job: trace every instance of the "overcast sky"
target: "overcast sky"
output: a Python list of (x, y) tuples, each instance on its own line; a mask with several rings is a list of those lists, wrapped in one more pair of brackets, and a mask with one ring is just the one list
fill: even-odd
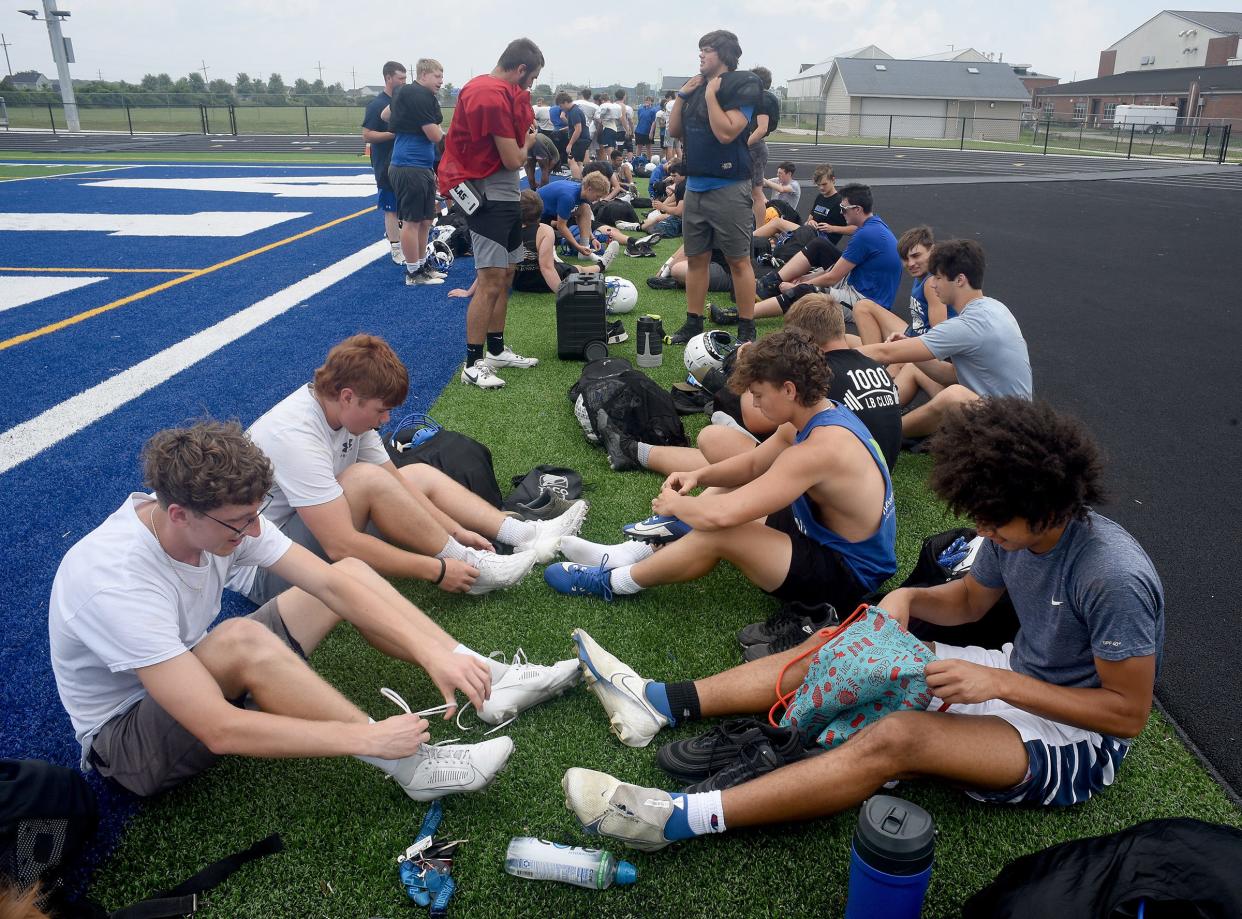
[[(526, 34), (540, 45), (548, 61), (540, 82), (655, 83), (660, 75), (689, 75), (697, 70), (696, 39), (711, 28), (729, 28), (738, 34), (743, 50), (742, 66), (768, 65), (778, 86), (798, 73), (798, 64), (820, 62), (841, 51), (874, 43), (900, 59), (969, 46), (1068, 80), (1095, 77), (1099, 52), (1160, 10), (1124, 0), (1051, 0), (1041, 3), (881, 0), (723, 0), (712, 5), (696, 2), (496, 2), (492, 0), (419, 1), (369, 5), (326, 0), (61, 0), (59, 6), (72, 12), (64, 27), (75, 48), (74, 77), (137, 80), (148, 72), (182, 76), (206, 63), (208, 78), (280, 73), (288, 85), (299, 77), (314, 81), (321, 62), (325, 83), (379, 84), (381, 63), (392, 58), (411, 65), (419, 56), (437, 57), (446, 67), (446, 81), (458, 85), (491, 67), (507, 40)], [(16, 11), (22, 0), (13, 0), (0, 16), (13, 71), (35, 69), (55, 77), (46, 28)], [(1197, 3), (1196, 9), (1242, 9), (1242, 0), (1225, 3)], [(38, 7), (42, 0), (25, 0), (25, 6)]]

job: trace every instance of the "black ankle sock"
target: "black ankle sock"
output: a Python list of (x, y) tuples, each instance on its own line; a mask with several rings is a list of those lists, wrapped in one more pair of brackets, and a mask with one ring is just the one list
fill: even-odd
[(504, 337), (503, 332), (499, 333), (493, 333), (489, 332), (486, 336), (486, 347), (489, 354), (498, 355), (504, 351)]
[(466, 354), (466, 364), (468, 368), (472, 368), (476, 362), (484, 358), (484, 346), (481, 344), (468, 344)]
[(686, 325), (688, 326), (697, 328), (701, 330), (704, 324), (704, 316), (687, 312)]
[(677, 724), (687, 721), (701, 719), (700, 702), (695, 684), (691, 681), (686, 682), (666, 683), (665, 687), (670, 709)]

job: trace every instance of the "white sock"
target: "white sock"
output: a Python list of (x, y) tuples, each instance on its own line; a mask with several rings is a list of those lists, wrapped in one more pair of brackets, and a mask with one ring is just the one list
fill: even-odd
[(613, 594), (624, 595), (634, 594), (644, 589), (634, 581), (631, 575), (632, 564), (612, 569), (610, 581)]
[(407, 272), (411, 273), (415, 273), (423, 267), (425, 259), (419, 259), (414, 262), (407, 262)]
[[(404, 759), (388, 759), (359, 755), (355, 755), (355, 758), (363, 762), (371, 765), (379, 769), (389, 776), (396, 776), (398, 772), (402, 770)], [(368, 718), (368, 723), (374, 724), (375, 720), (372, 718)]]
[(490, 669), (493, 680), (498, 680), (509, 669), (508, 665), (494, 658), (488, 658), (473, 650), (463, 644), (459, 643), (454, 649), (453, 653), (472, 656), (486, 664)]
[(527, 542), (535, 537), (537, 530), (533, 523), (521, 520), (515, 517), (506, 516), (499, 529), (497, 536), (498, 541), (511, 546), (517, 546)]
[(457, 541), (454, 537), (450, 536), (444, 547), (435, 557), (438, 558), (451, 558), (463, 561), (470, 561), (469, 550)]
[(597, 566), (604, 563), (604, 556), (607, 556), (607, 565), (611, 568), (639, 562), (653, 554), (654, 548), (649, 544), (633, 540), (611, 545), (594, 543), (576, 536), (564, 536), (561, 541), (561, 551), (567, 559), (578, 564)]
[(637, 460), (644, 468), (648, 467), (652, 445), (642, 442), (636, 443)]
[(691, 831), (696, 835), (725, 832), (726, 827), (723, 813), (721, 792), (718, 790), (709, 792), (686, 794), (686, 810), (687, 822)]

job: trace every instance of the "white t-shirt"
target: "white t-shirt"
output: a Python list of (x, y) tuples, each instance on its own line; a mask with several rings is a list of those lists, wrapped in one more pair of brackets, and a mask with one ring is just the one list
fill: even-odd
[(554, 128), (551, 119), (549, 106), (535, 106), (534, 111), (537, 129), (541, 131), (552, 131)]
[(632, 134), (635, 130), (636, 125), (635, 114), (635, 110), (628, 104), (624, 106), (629, 128)]
[(280, 560), (291, 544), (289, 539), (267, 520), (261, 519), (259, 537), (246, 537), (229, 557), (204, 552), (197, 567), (171, 559), (136, 513), (155, 496), (135, 492), (97, 528), (75, 544), (63, 558), (54, 580), (49, 603), (50, 655), (59, 693), (81, 746), (84, 769), (92, 737), (104, 724), (148, 695), (134, 670), (167, 661), (195, 647), (219, 614), (222, 592), (231, 573), (241, 566), (267, 567)]
[(359, 435), (351, 434), (344, 426), (335, 430), (329, 425), (322, 408), (308, 386), (300, 387), (253, 423), (247, 433), (272, 461), (275, 473), (271, 503), (265, 513), (266, 517), (279, 527), (283, 527), (299, 507), (316, 506), (332, 501), (344, 493), (337, 477), (356, 462), (384, 463), (390, 460), (378, 433), (372, 430)]
[(611, 102), (605, 102), (598, 107), (597, 116), (603, 128), (617, 131), (620, 125), (621, 107), (619, 104)]

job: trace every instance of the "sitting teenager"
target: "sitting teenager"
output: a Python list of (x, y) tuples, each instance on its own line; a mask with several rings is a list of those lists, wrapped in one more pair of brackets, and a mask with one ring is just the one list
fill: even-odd
[[(901, 443), (901, 411), (895, 383), (879, 364), (848, 346), (841, 306), (827, 294), (814, 294), (801, 298), (785, 316), (784, 328), (801, 330), (818, 346), (831, 373), (828, 397), (832, 402), (848, 406), (862, 421), (879, 448), (891, 473), (899, 456)], [(750, 392), (736, 393), (726, 385), (715, 393), (713, 423), (700, 431), (696, 448), (650, 445), (622, 436), (609, 441), (609, 459), (614, 471), (642, 467), (666, 474), (697, 469), (750, 449), (777, 430), (777, 424), (757, 406)]]
[(929, 281), (942, 303), (957, 313), (919, 336), (894, 335), (892, 340), (863, 347), (858, 350), (884, 365), (904, 364), (896, 380), (902, 405), (910, 404), (920, 389), (930, 395), (930, 400), (902, 416), (903, 435), (909, 439), (933, 434), (950, 409), (984, 397), (1014, 395), (1031, 399), (1033, 388), (1028, 348), (1016, 319), (1002, 302), (985, 296), (982, 289), (985, 263), (982, 247), (974, 240), (952, 240), (935, 244), (928, 260)]
[[(1022, 625), (1013, 642), (1000, 650), (934, 644), (925, 682), (935, 696), (926, 710), (890, 713), (818, 756), (800, 757), (787, 732), (762, 726), (763, 754), (727, 720), (707, 735), (670, 744), (658, 755), (661, 763), (686, 761), (686, 753), (734, 748), (739, 756), (683, 794), (632, 786), (595, 771), (571, 768), (562, 780), (568, 803), (584, 826), (637, 848), (655, 851), (676, 840), (748, 826), (816, 819), (852, 809), (893, 780), (935, 778), (964, 789), (971, 798), (984, 803), (1064, 806), (1084, 802), (1115, 782), (1128, 749), (1148, 722), (1165, 632), (1163, 586), (1149, 558), (1126, 530), (1090, 509), (1100, 497), (1101, 455), (1081, 425), (1048, 407), (1013, 397), (983, 400), (950, 417), (935, 439), (931, 487), (955, 513), (972, 518), (985, 541), (967, 576), (936, 587), (894, 590), (882, 600), (883, 610), (903, 625), (912, 617), (947, 626), (977, 621), (1007, 592)], [(643, 679), (578, 630), (579, 658), (619, 737), (630, 746), (645, 746), (661, 728), (707, 717), (766, 716), (779, 679), (782, 693), (802, 685), (818, 636), (797, 647), (694, 682), (658, 683)]]
[(524, 259), (516, 266), (512, 288), (517, 291), (535, 293), (556, 292), (564, 278), (575, 273), (587, 274), (600, 272), (600, 264), (572, 266), (560, 260), (555, 247), (555, 233), (551, 226), (542, 221), (543, 201), (535, 191), (525, 190), (521, 193), (520, 208), (522, 223), (522, 240), (525, 253)]
[[(285, 535), (327, 561), (356, 557), (384, 576), (424, 579), (449, 592), (484, 593), (517, 583), (539, 559), (551, 560), (562, 535), (578, 530), (586, 513), (584, 501), (554, 520), (527, 522), (506, 515), (433, 466), (417, 463), (396, 468), (376, 431), (406, 399), (409, 375), (399, 358), (383, 338), (356, 334), (334, 347), (313, 378), (260, 417), (250, 428), (250, 435), (273, 462), (275, 476), (266, 517)], [(258, 568), (242, 573), (229, 585), (261, 605), (290, 586), (277, 570)], [(496, 554), (492, 540), (514, 547), (513, 555)]]
[[(577, 539), (561, 545), (570, 562), (547, 567), (544, 578), (557, 592), (611, 598), (663, 584), (690, 581), (707, 575), (722, 559), (733, 563), (756, 586), (784, 602), (831, 603), (838, 609), (850, 609), (896, 572), (894, 504), (886, 461), (868, 430), (851, 410), (828, 399), (831, 373), (814, 341), (798, 329), (771, 334), (741, 350), (728, 385), (736, 392), (749, 391), (759, 409), (781, 428), (761, 445), (699, 469), (671, 474), (651, 506), (657, 517), (630, 528), (650, 539), (668, 542), (658, 549), (641, 540), (605, 546)], [(606, 444), (620, 436), (616, 429), (605, 424), (600, 432)], [(689, 493), (698, 488), (708, 489), (696, 498)]]
[(872, 212), (873, 202), (870, 186), (852, 184), (841, 189), (841, 209), (847, 222), (855, 229), (846, 248), (828, 269), (797, 279), (797, 273), (815, 264), (815, 252), (834, 246), (826, 239), (814, 239), (803, 252), (777, 271), (760, 280), (759, 287), (767, 294), (781, 291), (756, 305), (755, 317), (779, 316), (800, 297), (818, 290), (831, 292), (845, 309), (847, 323), (852, 320), (852, 307), (859, 302), (868, 300), (887, 310), (892, 310), (901, 277), (902, 265), (894, 235), (881, 218)]
[(658, 197), (653, 192), (652, 201), (652, 208), (642, 223), (640, 229), (647, 233), (658, 233), (664, 238), (674, 238), (682, 236), (686, 188), (686, 179), (683, 165), (679, 162), (671, 164), (663, 198)]
[[(555, 232), (557, 241), (582, 257), (596, 260), (595, 250), (605, 249), (592, 233), (593, 214), (591, 204), (603, 198), (609, 191), (609, 182), (603, 175), (592, 173), (584, 176), (581, 183), (565, 180), (556, 182), (538, 189), (538, 194), (542, 201), (542, 219), (549, 223)], [(578, 232), (571, 232), (570, 223)]]
[[(815, 169), (812, 178), (819, 192), (804, 223), (780, 217), (763, 223), (755, 232), (757, 238), (778, 239), (785, 234), (796, 234), (795, 238), (802, 246), (806, 264), (791, 269), (782, 278), (796, 278), (806, 273), (813, 267), (828, 268), (840, 255), (837, 245), (842, 237), (851, 235), (858, 229), (847, 222), (841, 208), (842, 198), (836, 187), (834, 170), (830, 164), (823, 164)], [(831, 248), (818, 247), (808, 252), (805, 247), (814, 239), (822, 239), (831, 244)], [(793, 174), (790, 170), (789, 175), (791, 188)], [(781, 179), (781, 168), (777, 177)], [(800, 267), (798, 274), (792, 273)], [(797, 193), (800, 199), (800, 186)]]
[[(931, 227), (918, 226), (905, 231), (898, 239), (898, 252), (912, 280), (909, 308), (910, 317), (908, 325), (893, 313), (867, 301), (860, 302), (854, 309), (854, 318), (862, 344), (872, 344), (887, 340), (894, 340), (896, 336), (917, 337), (957, 313), (946, 306), (936, 293), (934, 284), (928, 285), (928, 259), (935, 242)], [(900, 371), (902, 364), (889, 366), (889, 373), (895, 378)]]
[[(236, 423), (201, 422), (188, 428), (165, 430), (152, 437), (143, 451), (144, 475), (152, 494), (132, 493), (112, 515), (68, 550), (56, 573), (49, 604), (50, 653), (58, 690), (82, 749), (82, 763), (141, 797), (163, 792), (205, 770), (224, 754), (271, 758), (354, 756), (391, 776), (409, 797), (421, 801), (486, 787), (506, 762), (514, 746), (507, 736), (474, 745), (432, 746), (424, 713), (400, 714), (376, 722), (313, 671), (306, 660), (333, 629), (348, 620), (376, 650), (423, 669), (444, 699), (446, 719), (456, 708), (455, 692), (462, 691), (491, 724), (564, 689), (572, 679), (569, 660), (555, 667), (507, 666), (482, 658), (449, 636), (364, 562), (351, 558), (330, 565), (293, 542), (261, 514), (274, 481), (271, 463)], [(292, 586), (249, 615), (217, 623), (225, 583), (246, 566), (257, 566)]]

